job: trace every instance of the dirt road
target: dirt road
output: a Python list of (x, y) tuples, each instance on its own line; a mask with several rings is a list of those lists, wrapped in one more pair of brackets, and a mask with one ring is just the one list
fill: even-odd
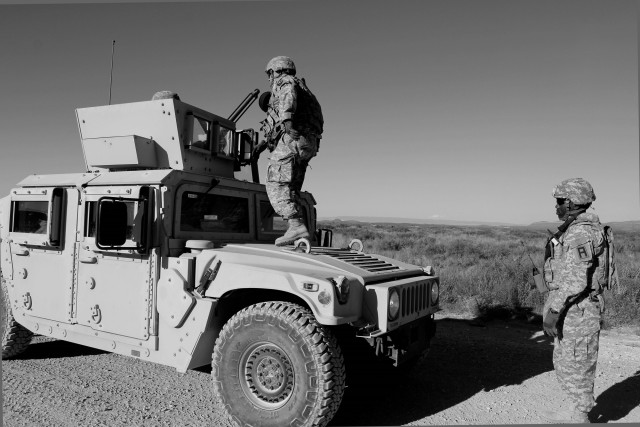
[[(341, 408), (330, 425), (424, 425), (545, 423), (539, 414), (541, 408), (561, 408), (563, 398), (552, 370), (550, 341), (538, 331), (538, 327), (524, 323), (496, 321), (481, 323), (445, 317), (438, 320), (438, 329), (430, 354), (424, 363), (410, 374), (402, 374), (366, 360), (348, 374), (348, 386)], [(181, 374), (170, 368), (47, 338), (35, 337), (34, 342), (19, 359), (2, 361), (3, 426), (34, 426), (226, 426), (211, 393), (209, 367)], [(592, 422), (640, 422), (640, 337), (635, 334), (605, 331), (602, 335), (596, 385), (597, 405), (592, 412)]]

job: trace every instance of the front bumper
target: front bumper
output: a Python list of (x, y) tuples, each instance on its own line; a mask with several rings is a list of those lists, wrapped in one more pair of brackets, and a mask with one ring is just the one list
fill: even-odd
[(379, 336), (366, 338), (368, 342), (374, 349), (376, 356), (390, 359), (396, 367), (410, 360), (415, 360), (427, 353), (431, 339), (435, 336), (436, 326), (435, 320), (431, 316), (415, 320), (387, 334)]

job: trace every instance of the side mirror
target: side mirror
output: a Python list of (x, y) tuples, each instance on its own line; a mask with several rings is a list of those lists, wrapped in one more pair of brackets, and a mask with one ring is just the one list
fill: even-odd
[(251, 163), (253, 150), (257, 143), (258, 133), (253, 129), (248, 129), (237, 132), (236, 145), (236, 151), (235, 153), (236, 159), (234, 171), (238, 171), (242, 169), (240, 168)]
[(98, 207), (97, 232), (96, 245), (101, 249), (106, 249), (121, 246), (126, 242), (127, 237), (128, 221), (127, 206), (125, 202), (112, 199), (101, 199)]

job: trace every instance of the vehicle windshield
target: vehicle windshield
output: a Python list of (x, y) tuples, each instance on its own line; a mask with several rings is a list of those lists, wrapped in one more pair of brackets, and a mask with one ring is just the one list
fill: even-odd
[(246, 233), (250, 232), (249, 221), (249, 204), (248, 198), (216, 194), (208, 194), (186, 191), (182, 196), (182, 202), (180, 220), (180, 230), (185, 231)]

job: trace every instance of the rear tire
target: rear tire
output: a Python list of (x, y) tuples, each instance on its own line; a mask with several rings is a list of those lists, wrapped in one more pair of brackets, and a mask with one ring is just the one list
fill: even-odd
[(13, 316), (7, 288), (4, 279), (0, 279), (1, 283), (0, 322), (0, 332), (2, 335), (2, 359), (10, 359), (24, 352), (31, 340), (33, 336), (32, 332), (25, 328), (17, 322)]
[(317, 322), (309, 310), (299, 305), (287, 302), (264, 302), (247, 307), (233, 316), (223, 327), (215, 345), (212, 360), (212, 371), (214, 391), (221, 403), (228, 418), (239, 425), (268, 426), (280, 427), (285, 425), (324, 426), (332, 419), (338, 409), (344, 393), (345, 375), (343, 356), (332, 333)]

